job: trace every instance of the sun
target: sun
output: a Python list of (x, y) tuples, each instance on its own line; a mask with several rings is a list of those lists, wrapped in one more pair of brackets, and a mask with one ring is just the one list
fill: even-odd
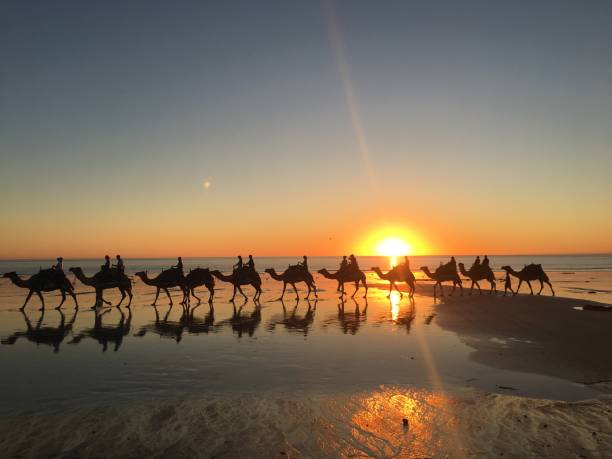
[(378, 255), (382, 256), (395, 257), (408, 255), (412, 255), (412, 249), (411, 245), (404, 240), (399, 237), (387, 237), (378, 243), (376, 250)]

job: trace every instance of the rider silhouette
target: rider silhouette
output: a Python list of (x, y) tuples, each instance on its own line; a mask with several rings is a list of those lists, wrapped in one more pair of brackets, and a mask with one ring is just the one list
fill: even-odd
[(110, 270), (110, 259), (109, 255), (105, 255), (105, 262), (103, 266), (102, 264), (102, 269), (105, 270)]
[(480, 258), (481, 257), (477, 256), (472, 266), (472, 269), (476, 269), (480, 267), (481, 263)]
[(243, 266), (243, 260), (241, 256), (240, 255), (236, 258), (238, 258), (238, 262), (237, 263), (233, 265), (233, 270), (236, 271), (241, 270)]
[(250, 254), (248, 257), (248, 260), (246, 264), (246, 267), (253, 271), (255, 271), (255, 265), (252, 254), (251, 256)]
[(359, 271), (359, 267), (356, 259), (353, 253), (349, 257), (348, 267), (355, 271)]
[(348, 265), (347, 257), (348, 256), (344, 255), (340, 264), (340, 270), (344, 270), (346, 269)]
[(308, 271), (308, 260), (306, 255), (303, 256), (303, 260), (302, 262), (298, 262), (298, 265), (302, 266), (304, 269), (304, 270)]
[(482, 262), (482, 266), (486, 268), (489, 268), (489, 260), (487, 255), (485, 255), (483, 260)]
[(123, 273), (125, 268), (123, 259), (122, 259), (120, 255), (116, 255), (117, 262), (112, 266), (114, 267), (121, 273)]
[(177, 264), (172, 266), (171, 268), (174, 268), (180, 270), (181, 273), (183, 273), (183, 266), (182, 257), (179, 256), (177, 260)]
[(62, 257), (58, 257), (57, 259), (57, 263), (51, 268), (59, 272), (63, 272), (63, 259)]

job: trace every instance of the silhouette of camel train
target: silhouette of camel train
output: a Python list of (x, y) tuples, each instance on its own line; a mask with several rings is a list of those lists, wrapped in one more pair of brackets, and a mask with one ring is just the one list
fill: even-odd
[[(191, 296), (200, 303), (201, 299), (195, 293), (196, 287), (205, 286), (209, 292), (208, 303), (214, 302), (215, 279), (233, 285), (233, 292), (230, 302), (234, 301), (237, 293), (248, 299), (241, 286), (251, 285), (255, 290), (254, 302), (258, 302), (262, 292), (262, 280), (255, 266), (253, 258), (250, 254), (249, 259), (245, 264), (240, 256), (230, 275), (206, 268), (196, 268), (185, 274), (181, 257), (176, 265), (151, 278), (145, 270), (134, 273), (143, 283), (157, 289), (152, 305), (155, 306), (162, 290), (167, 294), (170, 306), (174, 303), (168, 289), (177, 288), (183, 293), (181, 304), (189, 303)], [(470, 296), (475, 286), (482, 295), (479, 281), (487, 281), (490, 285), (489, 294), (497, 292), (495, 276), (489, 264), (489, 260), (486, 255), (482, 262), (477, 258), (468, 271), (463, 263), (457, 263), (453, 256), (447, 264), (442, 264), (433, 271), (427, 266), (420, 267), (426, 277), (434, 281), (433, 292), (435, 298), (439, 287), (440, 295), (444, 295), (443, 282), (452, 282), (451, 296), (459, 286), (463, 296), (462, 275), (471, 282)], [(60, 291), (62, 301), (55, 309), (60, 309), (69, 294), (78, 310), (78, 303), (74, 287), (63, 270), (63, 260), (60, 256), (57, 264), (49, 269), (42, 269), (27, 279), (23, 279), (15, 272), (4, 273), (3, 277), (10, 279), (16, 286), (29, 290), (26, 299), (20, 310), (24, 309), (34, 293), (38, 296), (44, 311), (45, 305), (43, 292)], [(103, 304), (112, 304), (103, 297), (104, 290), (118, 289), (122, 298), (116, 306), (121, 306), (127, 295), (129, 308), (132, 300), (132, 280), (125, 274), (123, 260), (117, 255), (118, 264), (111, 266), (107, 255), (105, 263), (97, 273), (89, 278), (80, 267), (73, 267), (69, 269), (81, 283), (94, 288), (95, 298), (94, 309)], [(363, 285), (365, 292), (367, 298), (368, 286), (365, 273), (360, 269), (355, 256), (343, 257), (338, 271), (331, 272), (324, 268), (317, 271), (323, 277), (337, 281), (337, 291), (342, 299), (346, 295), (345, 283), (353, 283), (355, 287), (352, 299)], [(545, 283), (549, 286), (554, 297), (554, 291), (548, 276), (540, 264), (529, 264), (519, 271), (505, 265), (501, 269), (506, 272), (504, 295), (508, 293), (517, 294), (524, 281), (533, 295), (532, 281), (539, 281), (540, 289), (537, 294), (541, 294)], [(318, 293), (313, 276), (309, 270), (307, 257), (303, 256), (303, 261), (289, 267), (279, 275), (272, 267), (264, 270), (272, 279), (284, 283), (279, 301), (283, 299), (287, 286), (291, 286), (299, 299), (296, 283), (305, 283), (308, 289), (307, 300), (312, 293), (317, 299)], [(403, 296), (396, 284), (400, 281), (407, 284), (409, 298), (414, 296), (416, 279), (410, 268), (409, 261), (406, 256), (404, 262), (385, 273), (377, 267), (370, 268), (381, 280), (389, 281), (389, 297), (394, 287)], [(512, 289), (511, 276), (516, 277), (519, 282), (516, 290)]]

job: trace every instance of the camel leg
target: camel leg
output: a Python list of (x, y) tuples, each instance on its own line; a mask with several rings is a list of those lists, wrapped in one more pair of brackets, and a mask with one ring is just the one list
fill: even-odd
[(314, 290), (315, 298), (318, 298), (318, 294), (316, 285), (313, 281), (312, 287)]
[(242, 290), (240, 285), (237, 285), (237, 288), (240, 293), (244, 298), (246, 300), (248, 300), (248, 296), (242, 291), (244, 290)]
[(394, 283), (394, 286), (396, 290), (400, 295), (400, 299), (403, 298), (403, 294), (400, 290), (397, 285), (397, 283)]
[(75, 305), (75, 310), (78, 310), (78, 302), (75, 294), (73, 290), (70, 290), (69, 293), (72, 298), (73, 298)]
[(121, 288), (120, 291), (121, 295), (121, 299), (120, 300), (116, 306), (118, 309), (124, 300), (126, 296), (125, 290)]
[(208, 303), (211, 304), (213, 303), (214, 293), (214, 289), (213, 287), (209, 287), (209, 298)]
[(20, 311), (22, 311), (26, 308), (25, 307), (29, 301), (34, 292), (33, 290), (30, 290), (23, 305), (20, 309)]
[(479, 293), (479, 295), (482, 295), (482, 291), (480, 287), (478, 282), (476, 280), (475, 285), (477, 286)]
[(468, 295), (471, 296), (472, 294), (475, 283), (476, 282), (472, 281), (470, 289)]
[(191, 296), (193, 296), (196, 300), (197, 298), (198, 304), (202, 301), (201, 300), (195, 293), (195, 288), (191, 288), (190, 291)]
[(351, 298), (354, 298), (355, 295), (359, 289), (359, 281), (358, 281), (356, 282), (355, 283), (355, 287), (356, 287), (354, 292), (351, 296)]
[(277, 301), (282, 301), (284, 297), (285, 292), (287, 283), (285, 282), (283, 282), (283, 289), (281, 295), (278, 299)]
[(546, 284), (548, 284), (551, 290), (553, 296), (555, 296), (555, 292), (550, 281), (545, 281)]
[(36, 291), (37, 296), (38, 296), (41, 301), (42, 307), (40, 310), (44, 310), (45, 309), (45, 305), (44, 298), (41, 292), (40, 291)]
[(308, 300), (311, 293), (311, 285), (309, 283), (305, 282), (307, 286), (308, 290), (308, 292), (306, 296), (305, 295), (304, 299)]
[(66, 294), (65, 290), (61, 290), (62, 299), (61, 300), (59, 304), (59, 305), (54, 309), (59, 310), (65, 301), (66, 299)]
[(387, 298), (390, 298), (392, 291), (393, 286), (393, 282), (390, 281), (389, 286), (389, 295), (388, 293)]
[[(367, 298), (368, 288), (368, 286), (365, 280), (365, 279), (362, 280), (363, 284), (364, 288), (365, 288), (365, 292), (363, 298)], [(367, 310), (367, 305), (366, 308)]]
[(156, 293), (155, 299), (154, 300), (152, 304), (150, 305), (152, 306), (156, 306), (156, 303), (158, 299), (160, 291), (160, 288), (157, 288)]
[(291, 284), (294, 290), (296, 295), (296, 299), (300, 300), (299, 299), (299, 294), (296, 287), (295, 283), (293, 283)]
[(233, 285), (233, 295), (231, 299), (230, 298), (229, 302), (234, 302), (236, 293), (237, 293), (237, 287), (234, 283)]
[(167, 288), (164, 288), (164, 290), (169, 300), (169, 305), (172, 306), (173, 304), (172, 298)]
[(133, 296), (131, 290), (132, 289), (128, 290), (127, 291), (129, 298), (129, 300), (127, 306), (125, 306), (129, 308), (131, 305), (132, 300)]
[(519, 279), (519, 283), (515, 292), (514, 291), (514, 295), (517, 295), (519, 292), (521, 286), (523, 282), (523, 280), (521, 279)]
[(529, 280), (526, 280), (526, 282), (529, 287), (531, 292), (530, 294), (533, 295), (533, 291), (532, 286)]

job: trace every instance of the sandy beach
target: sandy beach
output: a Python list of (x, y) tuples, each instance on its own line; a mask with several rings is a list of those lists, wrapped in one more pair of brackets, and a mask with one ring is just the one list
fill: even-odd
[[(76, 346), (67, 344), (93, 317), (93, 311), (80, 312), (56, 356), (45, 346), (33, 348), (23, 340), (2, 349), (3, 363), (19, 379), (23, 372), (24, 401), (14, 406), (0, 420), (0, 446), (8, 457), (499, 457), (608, 457), (612, 447), (612, 361), (610, 356), (612, 313), (580, 310), (586, 304), (608, 305), (582, 299), (545, 296), (457, 295), (433, 299), (431, 282), (418, 281), (414, 305), (406, 297), (386, 299), (388, 285), (369, 272), (370, 299), (337, 303), (334, 283), (318, 277), (322, 297), (316, 304), (269, 301), (278, 294), (280, 285), (267, 279), (261, 313), (246, 302), (239, 322), (222, 318), (232, 311), (226, 300), (231, 290), (221, 286), (209, 328), (180, 323), (179, 309), (160, 307), (157, 313), (168, 314), (163, 335), (156, 334), (150, 305), (151, 293), (141, 282), (136, 284), (137, 301), (129, 313), (135, 315), (117, 353), (102, 353), (92, 339)], [(9, 356), (16, 351), (40, 364), (47, 378), (57, 373), (48, 357), (73, 369), (77, 357), (81, 371), (71, 388), (63, 384), (53, 393), (53, 381), (32, 381), (23, 367)], [(2, 285), (4, 329), (19, 328), (21, 317), (15, 308), (23, 295), (4, 281)], [(109, 324), (118, 313), (110, 309), (104, 320)], [(47, 403), (55, 397), (65, 399), (59, 405)], [(206, 313), (208, 306), (199, 306), (200, 316)], [(59, 396), (72, 389), (76, 396)], [(163, 386), (150, 386), (161, 377)], [(138, 330), (149, 330), (141, 339)], [(5, 391), (18, 390), (9, 384)]]

